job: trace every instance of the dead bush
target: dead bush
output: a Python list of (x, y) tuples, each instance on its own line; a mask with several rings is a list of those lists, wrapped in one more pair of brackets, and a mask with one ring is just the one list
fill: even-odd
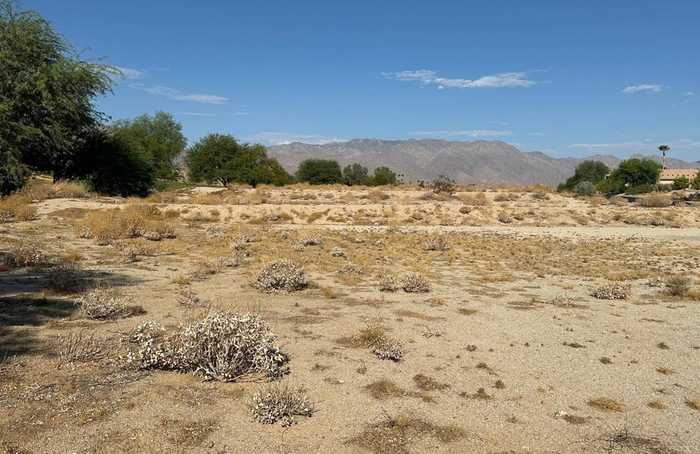
[(202, 319), (180, 328), (176, 333), (167, 335), (164, 329), (154, 322), (148, 322), (139, 326), (131, 336), (131, 342), (136, 345), (127, 356), (127, 362), (143, 369), (158, 369), (197, 373), (203, 375), (206, 379), (224, 381), (235, 381), (245, 378), (263, 377), (271, 380), (279, 378), (287, 372), (288, 357), (274, 343), (276, 338), (264, 320), (257, 315), (214, 311)]
[(631, 285), (622, 283), (611, 283), (599, 287), (593, 290), (591, 294), (595, 299), (612, 300), (623, 300), (628, 299), (631, 295)]
[(500, 222), (505, 224), (509, 224), (513, 222), (513, 218), (507, 213), (502, 211), (498, 213), (497, 220)]
[(252, 398), (250, 405), (250, 409), (255, 420), (264, 424), (273, 424), (280, 422), (283, 427), (288, 427), (296, 424), (295, 416), (300, 416), (311, 417), (314, 411), (314, 406), (306, 395), (306, 390), (302, 387), (294, 389), (287, 386), (269, 385), (266, 388), (255, 393)]
[(99, 210), (89, 213), (84, 220), (77, 225), (79, 235), (83, 238), (93, 238), (100, 244), (107, 244), (118, 239), (137, 238), (145, 235), (150, 239), (163, 239), (175, 237), (175, 232), (172, 226), (164, 220), (157, 207), (146, 204), (130, 204), (122, 209)]
[(449, 244), (445, 236), (434, 236), (427, 239), (424, 243), (423, 248), (429, 251), (445, 251), (449, 250)]
[(309, 285), (302, 266), (290, 260), (280, 260), (269, 263), (263, 267), (254, 283), (254, 287), (264, 292), (288, 291), (286, 292), (301, 290)]
[(81, 330), (76, 333), (70, 333), (66, 335), (58, 336), (55, 343), (56, 352), (62, 363), (68, 363), (96, 361), (102, 358), (104, 355), (102, 344), (94, 335), (86, 333)]
[(421, 275), (417, 273), (407, 273), (401, 277), (401, 287), (405, 292), (410, 293), (426, 293), (431, 291), (431, 286), (429, 282), (426, 278)]
[(403, 349), (400, 342), (387, 336), (386, 330), (378, 320), (371, 322), (357, 334), (349, 338), (343, 338), (339, 340), (341, 344), (356, 348), (367, 348), (380, 359), (392, 360), (397, 362), (401, 360), (403, 356)]
[(683, 297), (687, 295), (690, 290), (692, 286), (692, 281), (689, 277), (685, 276), (672, 276), (666, 280), (665, 284), (666, 290), (670, 295), (674, 296)]
[(46, 288), (51, 291), (58, 293), (75, 293), (84, 290), (86, 285), (85, 273), (75, 263), (62, 263), (50, 269), (47, 274)]
[(43, 266), (49, 264), (49, 259), (44, 253), (41, 245), (32, 241), (28, 241), (24, 240), (10, 247), (9, 251), (4, 256), (4, 261), (7, 266), (17, 268)]
[(98, 287), (88, 292), (79, 299), (80, 310), (84, 317), (93, 320), (101, 320), (114, 319), (126, 316), (132, 313), (132, 309), (128, 305), (131, 301), (131, 299), (123, 295), (115, 289), (107, 287)]
[(671, 196), (667, 194), (651, 194), (640, 199), (639, 204), (643, 207), (657, 208), (660, 207), (668, 207), (672, 205), (673, 201)]
[(458, 198), (459, 198), (462, 203), (467, 206), (486, 206), (490, 205), (490, 202), (486, 196), (486, 194), (482, 192), (474, 194), (459, 194)]

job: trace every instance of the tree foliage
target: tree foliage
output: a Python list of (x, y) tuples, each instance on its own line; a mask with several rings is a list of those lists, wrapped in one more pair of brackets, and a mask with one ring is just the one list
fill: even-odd
[(649, 192), (655, 189), (657, 183), (662, 169), (662, 166), (654, 160), (634, 158), (622, 161), (616, 169), (604, 180), (598, 184), (598, 189), (602, 192), (610, 194), (622, 193), (626, 191), (632, 193), (640, 193)]
[[(104, 118), (95, 108), (94, 103), (95, 97), (110, 90), (112, 83), (111, 77), (116, 71), (111, 67), (81, 60), (67, 43), (43, 17), (32, 11), (18, 11), (10, 0), (0, 0), (0, 148), (4, 151), (1, 166), (18, 162), (34, 170), (53, 172), (55, 178), (63, 178), (67, 169), (74, 166), (75, 155), (91, 132)], [(16, 171), (17, 165), (11, 164)]]
[(296, 173), (296, 177), (298, 181), (305, 182), (312, 184), (333, 184), (340, 183), (343, 179), (341, 169), (337, 161), (320, 159), (308, 159), (301, 162)]
[(182, 133), (182, 125), (175, 121), (170, 113), (158, 112), (153, 116), (143, 115), (131, 120), (124, 120), (116, 122), (112, 127), (114, 131), (114, 135), (129, 146), (132, 150), (140, 154), (151, 164), (157, 179), (175, 179), (178, 175), (175, 160), (184, 152), (187, 140)]
[(261, 145), (240, 144), (231, 135), (211, 134), (206, 136), (192, 146), (187, 154), (186, 160), (190, 180), (197, 182), (217, 183), (226, 186), (234, 182), (245, 183), (254, 186), (258, 184), (269, 184), (282, 185), (290, 182), (291, 178), (277, 161), (267, 156), (265, 148)]
[(145, 196), (151, 191), (155, 182), (155, 174), (152, 164), (145, 156), (116, 134), (110, 129), (106, 128), (102, 130), (96, 130), (84, 141), (83, 145), (76, 155), (76, 163), (68, 172), (67, 177), (79, 177), (87, 182), (93, 191), (108, 195), (133, 196), (131, 195)]
[(378, 186), (385, 185), (395, 185), (398, 181), (398, 175), (389, 168), (384, 166), (380, 166), (375, 169), (372, 177), (371, 178), (371, 184)]
[(591, 160), (586, 160), (577, 165), (574, 175), (568, 179), (566, 182), (559, 186), (559, 190), (574, 190), (578, 183), (585, 181), (587, 181), (595, 185), (601, 182), (610, 172), (609, 167), (602, 162)]
[(353, 163), (343, 168), (342, 174), (344, 183), (349, 186), (367, 184), (369, 181), (368, 171), (367, 167), (365, 167), (358, 163)]
[(21, 188), (26, 182), (29, 172), (26, 166), (24, 166), (10, 150), (0, 146), (0, 196), (5, 196)]
[(672, 184), (672, 189), (675, 190), (681, 190), (689, 188), (691, 183), (689, 179), (684, 176), (682, 176), (675, 179), (674, 180)]

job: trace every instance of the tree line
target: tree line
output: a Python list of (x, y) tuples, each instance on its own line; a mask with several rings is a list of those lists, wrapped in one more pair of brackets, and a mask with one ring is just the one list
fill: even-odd
[(160, 189), (187, 177), (190, 181), (226, 185), (234, 183), (282, 185), (298, 181), (320, 184), (396, 184), (398, 175), (386, 167), (377, 168), (372, 176), (361, 164), (353, 164), (342, 170), (336, 161), (311, 160), (303, 161), (295, 175), (291, 175), (258, 144), (243, 144), (230, 135), (209, 134), (188, 148), (181, 126), (170, 114), (163, 112), (110, 123), (105, 115), (96, 109), (95, 98), (110, 92), (116, 79), (122, 75), (117, 68), (83, 60), (65, 39), (40, 15), (33, 11), (19, 11), (12, 0), (0, 0), (0, 129), (0, 195), (5, 195), (22, 188), (32, 172), (50, 173), (54, 179), (81, 179), (97, 192), (118, 195), (145, 195), (154, 188)]

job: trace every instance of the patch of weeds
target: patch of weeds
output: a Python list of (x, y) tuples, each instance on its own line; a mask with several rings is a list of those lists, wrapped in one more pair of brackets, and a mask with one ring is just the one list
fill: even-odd
[(598, 398), (593, 398), (588, 401), (588, 405), (592, 407), (603, 411), (614, 412), (620, 412), (624, 411), (624, 405), (610, 398), (606, 397), (596, 397)]
[(61, 362), (70, 364), (78, 362), (83, 362), (96, 361), (102, 358), (104, 355), (102, 344), (94, 335), (80, 331), (76, 333), (70, 333), (66, 335), (58, 336), (55, 341), (55, 350)]
[(591, 294), (595, 299), (610, 300), (627, 300), (631, 295), (631, 285), (622, 283), (611, 283), (597, 288), (592, 291)]
[(450, 387), (450, 385), (445, 383), (441, 383), (431, 377), (421, 374), (417, 374), (413, 377), (413, 381), (420, 390), (425, 391), (444, 390)]
[(493, 399), (493, 396), (489, 395), (485, 390), (484, 388), (478, 388), (478, 389), (475, 393), (471, 394), (470, 394), (466, 392), (460, 392), (459, 396), (464, 398), (478, 400), (489, 400)]
[(692, 281), (689, 277), (685, 276), (673, 276), (669, 278), (665, 281), (666, 292), (670, 295), (680, 297), (686, 297), (692, 286)]
[(337, 343), (355, 348), (369, 348), (378, 358), (396, 361), (401, 361), (403, 354), (403, 350), (400, 343), (386, 335), (386, 330), (382, 325), (377, 322), (371, 322), (357, 334), (349, 338), (340, 338)]
[(105, 320), (114, 319), (127, 316), (139, 312), (139, 308), (128, 305), (132, 300), (115, 289), (98, 287), (85, 294), (79, 299), (80, 311), (85, 318), (96, 320)]
[(348, 440), (347, 444), (354, 445), (377, 454), (408, 454), (415, 442), (427, 438), (431, 438), (443, 444), (450, 443), (465, 438), (467, 433), (462, 429), (456, 426), (440, 426), (416, 417), (400, 415), (393, 417), (385, 415), (382, 421), (369, 425), (363, 432)]
[(363, 387), (363, 389), (369, 393), (374, 399), (380, 400), (384, 400), (392, 398), (412, 397), (419, 398), (426, 402), (434, 402), (433, 398), (427, 394), (408, 391), (400, 387), (392, 381), (385, 379), (381, 379)]
[(608, 365), (613, 363), (613, 361), (608, 357), (602, 357), (598, 360), (603, 364)]
[(303, 268), (298, 264), (289, 260), (280, 260), (269, 263), (263, 267), (253, 284), (255, 288), (267, 293), (282, 291), (290, 292), (305, 289), (308, 285), (308, 281), (305, 275)]
[(213, 420), (195, 421), (186, 421), (167, 418), (163, 418), (161, 421), (162, 428), (168, 431), (167, 437), (171, 442), (177, 446), (198, 447), (205, 441), (208, 436), (218, 428), (218, 424)]
[(692, 400), (691, 399), (687, 399), (685, 402), (688, 407), (694, 410), (696, 410), (700, 411), (700, 399), (696, 399)]
[(650, 402), (647, 404), (648, 407), (653, 409), (660, 410), (667, 408), (665, 404), (661, 401), (659, 400), (655, 400)]

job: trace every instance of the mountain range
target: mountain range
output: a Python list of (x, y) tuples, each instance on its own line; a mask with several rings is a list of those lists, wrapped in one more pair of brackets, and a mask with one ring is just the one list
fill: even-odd
[[(429, 139), (389, 140), (373, 139), (355, 139), (343, 142), (334, 142), (318, 145), (297, 142), (269, 147), (269, 154), (277, 159), (286, 170), (293, 173), (301, 161), (311, 158), (330, 159), (338, 161), (341, 166), (357, 162), (371, 169), (385, 165), (403, 176), (404, 181), (431, 180), (440, 175), (445, 175), (462, 184), (514, 184), (523, 185), (539, 183), (554, 186), (564, 181), (573, 174), (576, 166), (584, 160), (600, 160), (613, 169), (622, 159), (612, 155), (595, 155), (582, 158), (555, 158), (538, 151), (524, 152), (512, 145), (501, 141), (453, 141)], [(674, 159), (667, 159), (667, 167), (700, 167), (700, 161), (692, 163)], [(659, 156), (643, 156), (659, 161)]]

